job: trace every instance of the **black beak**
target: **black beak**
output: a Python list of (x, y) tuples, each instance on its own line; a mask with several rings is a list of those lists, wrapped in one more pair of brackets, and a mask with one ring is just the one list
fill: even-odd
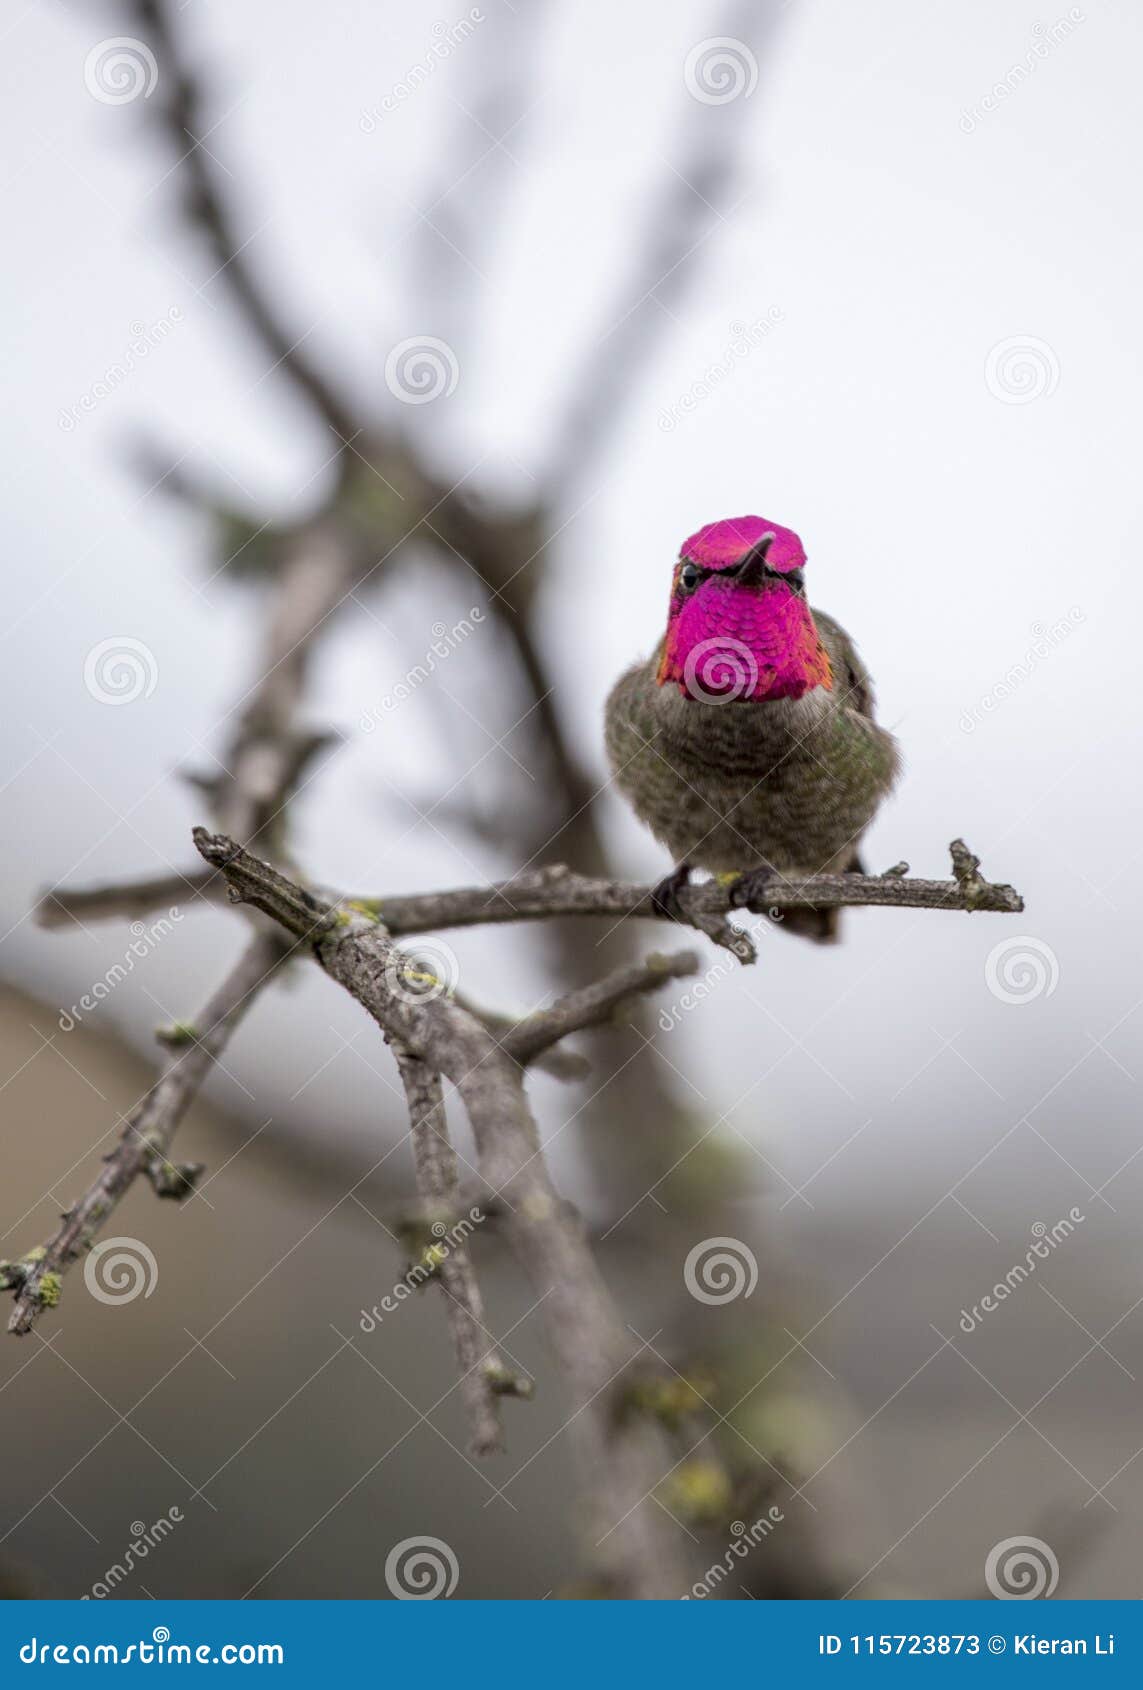
[(773, 532), (767, 532), (757, 543), (728, 574), (740, 584), (751, 586), (760, 586), (767, 572), (766, 560), (769, 549), (776, 537)]

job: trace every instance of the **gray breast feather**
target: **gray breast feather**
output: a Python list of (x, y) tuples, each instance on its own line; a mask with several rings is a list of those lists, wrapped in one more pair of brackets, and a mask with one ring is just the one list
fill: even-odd
[(799, 700), (713, 704), (684, 699), (674, 685), (657, 685), (658, 653), (620, 678), (606, 707), (606, 742), (614, 779), (639, 816), (675, 859), (717, 872), (741, 870), (764, 862), (783, 871), (817, 872), (849, 867), (858, 842), (898, 772), (895, 740), (872, 720), (873, 696), (868, 674), (843, 630), (827, 616), (813, 612), (834, 668), (834, 688), (816, 688)]

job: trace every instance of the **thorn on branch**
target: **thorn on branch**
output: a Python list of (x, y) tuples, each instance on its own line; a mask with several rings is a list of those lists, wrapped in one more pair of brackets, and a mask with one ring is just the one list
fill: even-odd
[(157, 1027), (153, 1033), (158, 1043), (169, 1049), (181, 1048), (198, 1042), (200, 1036), (198, 1030), (192, 1022), (175, 1022)]
[(175, 1163), (160, 1155), (155, 1155), (144, 1164), (143, 1171), (157, 1195), (161, 1198), (183, 1201), (195, 1191), (205, 1171), (205, 1163)]
[(980, 859), (969, 850), (963, 839), (957, 838), (950, 843), (950, 850), (954, 879), (962, 895), (966, 910), (971, 911), (977, 907), (988, 889), (988, 884), (980, 874)]
[(483, 1371), (493, 1395), (514, 1398), (530, 1402), (535, 1396), (535, 1382), (530, 1378), (516, 1373), (497, 1359), (490, 1359), (483, 1364)]

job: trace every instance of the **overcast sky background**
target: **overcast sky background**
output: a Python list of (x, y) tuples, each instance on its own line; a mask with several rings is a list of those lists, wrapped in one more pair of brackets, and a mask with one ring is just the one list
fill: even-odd
[[(1143, 19), (1127, 1), (1094, 0), (995, 111), (981, 103), (1066, 9), (889, 1), (876, 12), (798, 0), (760, 54), (736, 204), (695, 255), (700, 272), (562, 530), (546, 606), (549, 651), (582, 756), (604, 778), (600, 709), (615, 674), (657, 639), (678, 542), (704, 521), (754, 510), (798, 529), (809, 550), (812, 597), (853, 631), (877, 680), (882, 718), (900, 735), (907, 773), (866, 843), (869, 863), (943, 875), (955, 833), (1028, 899), (1022, 918), (859, 911), (832, 952), (766, 933), (757, 969), (722, 975), (664, 1044), (712, 1110), (762, 1154), (776, 1210), (812, 1243), (856, 1205), (886, 1213), (886, 1244), (987, 1155), (957, 1193), (1011, 1257), (1031, 1226), (1087, 1202), (1099, 1220), (1081, 1246), (1130, 1272), (1124, 1215), (1139, 1198), (1138, 1125), (1138, 622), (1139, 226), (1122, 212), (1134, 202)], [(3, 216), (19, 257), (0, 276), (7, 336), (2, 481), (6, 517), (4, 974), (67, 1007), (125, 952), (125, 927), (44, 935), (26, 917), (38, 887), (190, 865), (194, 796), (172, 771), (207, 766), (227, 710), (250, 678), (253, 602), (212, 572), (202, 533), (127, 467), (132, 438), (166, 443), (267, 513), (303, 510), (322, 485), (325, 442), (251, 351), (207, 260), (172, 215), (168, 155), (144, 140), (141, 103), (101, 104), (84, 88), (84, 57), (118, 19), (32, 4), (14, 8), (2, 57)], [(361, 124), (463, 10), (344, 4), (328, 29), (298, 0), (233, 8), (194, 1), (184, 20), (215, 80), (212, 148), (232, 171), (260, 273), (362, 403), (381, 393), (386, 354), (401, 338), (450, 333), (402, 280), (405, 261), (482, 68), (502, 56), (513, 15), (503, 0), (395, 113)], [(526, 495), (586, 351), (610, 324), (648, 197), (671, 167), (688, 52), (718, 21), (674, 0), (653, 10), (551, 6), (541, 20), (531, 110), (511, 138), (510, 191), (470, 287), (481, 330), (453, 392), (417, 414), (441, 466)], [(427, 770), (463, 771), (510, 725), (467, 687), (463, 649), (372, 736), (355, 728), (429, 648), (432, 619), (398, 577), (327, 639), (316, 670), (311, 711), (350, 735), (299, 809), (298, 850), (317, 879), (378, 892), (470, 882), (513, 866), (490, 850), (412, 824), (394, 794), (424, 794)], [(376, 1135), (378, 1073), (393, 1081), (380, 1042), (351, 1002), (314, 974), (258, 1005), (227, 1066), (275, 1105), (276, 1131)], [(241, 939), (232, 916), (196, 912), (93, 1017), (135, 1039), (196, 1004)], [(112, 708), (85, 689), (84, 659), (104, 639), (142, 640), (157, 664), (152, 695)], [(1046, 988), (1013, 1005), (988, 990), (989, 953), (1024, 934), (1035, 939)], [(456, 937), (465, 983), (487, 1000), (520, 948), (506, 932)], [(61, 424), (145, 326), (175, 325), (120, 386), (69, 429)], [(664, 856), (610, 796), (606, 823), (629, 875), (658, 877)], [(513, 963), (521, 1006), (558, 986), (533, 961)], [(1062, 626), (1008, 697), (985, 706), (1044, 630)], [(670, 429), (662, 419), (716, 365), (726, 377)], [(546, 1131), (567, 1114), (567, 1094), (539, 1083)], [(742, 324), (774, 324), (747, 357), (730, 353)], [(1004, 343), (1033, 341), (1027, 393)], [(975, 1220), (956, 1215), (966, 1258), (985, 1241)], [(220, 1075), (214, 1096), (241, 1110), (243, 1086)], [(564, 1134), (555, 1161), (574, 1190), (574, 1146)]]

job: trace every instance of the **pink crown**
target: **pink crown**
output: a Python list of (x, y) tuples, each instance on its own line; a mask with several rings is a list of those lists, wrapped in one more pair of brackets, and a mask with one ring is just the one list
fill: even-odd
[(803, 567), (807, 560), (800, 537), (791, 530), (761, 517), (750, 515), (732, 519), (725, 519), (707, 524), (684, 542), (679, 555), (708, 568), (721, 569), (734, 565), (769, 532), (775, 536), (765, 559), (770, 567), (783, 573)]

